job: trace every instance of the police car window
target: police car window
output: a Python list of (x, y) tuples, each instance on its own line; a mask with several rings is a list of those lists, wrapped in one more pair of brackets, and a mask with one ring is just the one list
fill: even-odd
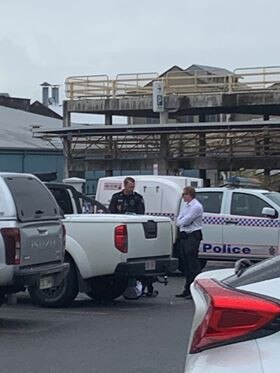
[(272, 192), (270, 193), (264, 193), (264, 195), (279, 206), (280, 206), (280, 193), (276, 192)]
[(196, 192), (196, 197), (198, 200), (203, 206), (204, 212), (211, 213), (220, 213), (221, 209), (222, 197), (222, 192)]
[(262, 213), (262, 209), (265, 207), (272, 207), (260, 198), (254, 195), (251, 195), (243, 193), (234, 192), (232, 196), (231, 209), (231, 214), (233, 215), (250, 216), (259, 217), (263, 217)]

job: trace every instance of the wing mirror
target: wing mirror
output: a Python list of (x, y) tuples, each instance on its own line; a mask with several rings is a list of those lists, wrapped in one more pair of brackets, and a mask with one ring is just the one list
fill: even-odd
[(237, 277), (241, 276), (241, 275), (246, 269), (252, 265), (252, 262), (246, 258), (242, 258), (235, 262), (234, 269), (237, 276)]
[(276, 211), (272, 208), (268, 207), (264, 207), (262, 210), (262, 215), (266, 215), (265, 216), (273, 218), (276, 217)]

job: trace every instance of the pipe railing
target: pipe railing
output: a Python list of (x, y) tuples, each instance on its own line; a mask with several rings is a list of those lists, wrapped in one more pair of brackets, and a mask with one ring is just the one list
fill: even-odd
[(66, 97), (70, 99), (95, 98), (115, 98), (152, 95), (154, 81), (163, 81), (165, 95), (169, 95), (173, 94), (180, 95), (219, 93), (246, 92), (261, 90), (280, 90), (280, 66), (273, 66), (269, 67), (239, 68), (234, 70), (233, 74), (219, 74), (214, 70), (202, 75), (197, 71), (191, 74), (185, 71), (168, 72), (165, 76), (160, 76), (156, 73), (148, 73), (118, 74), (115, 79), (111, 79), (106, 75), (76, 76), (68, 77), (65, 82)]

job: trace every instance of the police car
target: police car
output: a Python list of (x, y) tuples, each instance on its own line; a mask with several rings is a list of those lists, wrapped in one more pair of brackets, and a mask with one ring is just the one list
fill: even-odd
[(250, 372), (259, 373), (280, 373), (279, 360), (280, 330), (280, 256), (257, 263), (248, 267), (245, 259), (235, 263), (235, 269), (231, 268), (201, 273), (191, 286), (192, 297), (195, 304), (195, 309), (190, 336), (185, 369), (185, 373), (246, 373)]
[[(203, 241), (201, 242), (199, 256), (203, 264), (208, 260), (228, 260), (232, 261), (244, 257), (254, 260), (259, 260), (280, 254), (279, 244), (280, 212), (280, 193), (261, 189), (260, 184), (251, 179), (235, 177), (228, 180), (227, 185), (223, 187), (211, 188), (213, 187), (202, 188), (202, 179), (178, 176), (158, 175), (132, 175), (136, 182), (135, 189), (144, 197), (146, 214), (158, 216), (167, 216), (171, 218), (173, 229), (173, 242), (176, 242), (177, 234), (176, 219), (183, 205), (182, 196), (182, 189), (186, 186), (190, 185), (196, 188), (197, 198), (202, 204), (204, 208), (203, 229)], [(113, 193), (122, 188), (122, 183), (125, 176), (99, 178), (96, 197), (103, 205), (108, 205)]]
[(279, 234), (280, 230), (280, 193), (262, 189), (248, 188), (239, 188), (232, 184), (227, 187), (211, 188), (199, 188), (197, 191), (197, 199), (202, 203), (204, 208), (203, 227), (203, 240), (200, 247), (200, 257), (205, 259), (234, 260), (243, 257), (255, 260), (259, 260), (280, 254)]

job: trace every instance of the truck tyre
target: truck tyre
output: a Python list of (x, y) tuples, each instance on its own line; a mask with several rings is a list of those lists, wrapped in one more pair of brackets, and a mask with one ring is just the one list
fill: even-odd
[(64, 307), (68, 306), (73, 302), (77, 295), (79, 290), (78, 285), (77, 273), (75, 265), (72, 259), (68, 255), (64, 261), (69, 264), (69, 270), (67, 275), (63, 281), (57, 286), (47, 289), (41, 290), (37, 287), (29, 287), (28, 290), (31, 297), (33, 303), (45, 307), (53, 308), (60, 307)]
[(100, 277), (97, 277), (91, 280), (91, 291), (86, 293), (89, 297), (95, 300), (101, 301), (102, 300), (107, 301), (115, 299), (122, 295), (127, 287), (128, 283), (128, 279), (124, 278), (116, 278), (113, 276), (104, 276)]

